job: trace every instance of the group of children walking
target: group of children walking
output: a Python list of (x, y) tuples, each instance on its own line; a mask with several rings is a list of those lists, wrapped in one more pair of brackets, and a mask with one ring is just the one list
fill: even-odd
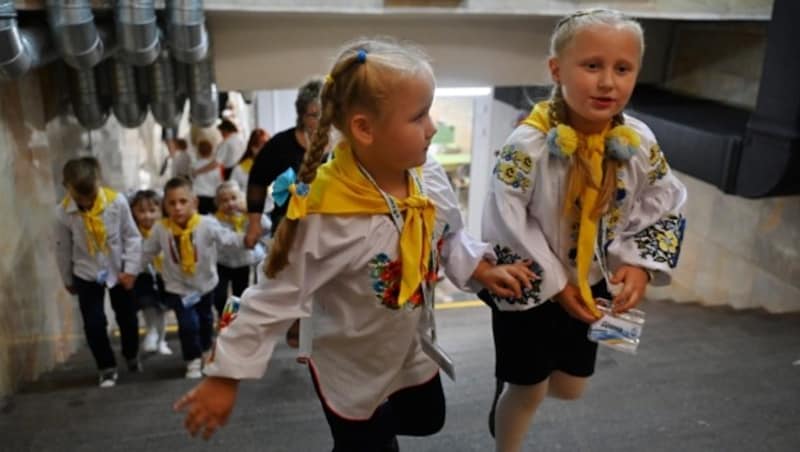
[[(597, 345), (587, 339), (588, 325), (599, 318), (595, 297), (611, 298), (616, 313), (638, 306), (648, 283), (665, 284), (677, 262), (684, 226), (685, 188), (671, 172), (653, 134), (644, 123), (624, 113), (641, 66), (644, 43), (641, 25), (614, 10), (597, 9), (570, 14), (555, 25), (548, 64), (555, 87), (550, 100), (537, 104), (498, 154), (483, 214), (482, 241), (465, 232), (454, 194), (441, 167), (425, 155), (436, 129), (429, 114), (436, 82), (430, 62), (418, 48), (385, 40), (362, 40), (345, 47), (327, 76), (321, 95), (321, 119), (294, 183), (287, 188), (288, 214), (278, 227), (259, 282), (245, 291), (240, 303), (225, 308), (228, 315), (212, 347), (211, 310), (215, 297), (217, 246), (239, 246), (242, 228), (223, 229), (216, 220), (195, 214), (191, 185), (183, 179), (171, 180), (164, 189), (166, 219), (155, 223), (140, 253), (139, 237), (124, 202), (108, 190), (64, 176), (70, 196), (60, 215), (73, 225), (62, 235), (75, 243), (71, 267), (62, 267), (67, 287), (78, 292), (90, 342), (101, 370), (114, 367), (107, 340), (96, 339), (92, 313), (105, 286), (112, 289), (112, 303), (119, 316), (128, 314), (122, 299), (141, 265), (164, 253), (161, 268), (167, 305), (177, 313), (184, 356), (190, 364), (186, 376), (200, 376), (200, 357), (211, 350), (201, 382), (175, 403), (175, 409), (188, 411), (185, 424), (190, 433), (210, 437), (230, 416), (240, 380), (263, 377), (276, 344), (296, 318), (310, 320), (306, 362), (333, 437), (334, 451), (397, 451), (397, 435), (430, 435), (442, 429), (446, 408), (438, 371), (448, 360), (431, 339), (433, 291), (440, 266), (457, 287), (477, 292), (491, 308), (498, 384), (488, 423), (498, 451), (519, 451), (537, 407), (546, 394), (561, 399), (579, 399), (594, 369)], [(135, 369), (135, 323), (122, 321), (123, 353)], [(331, 128), (343, 135), (330, 161), (321, 164)]]
[[(197, 199), (190, 178), (176, 177), (169, 180), (163, 189), (163, 199), (155, 190), (139, 190), (130, 200), (102, 185), (101, 170), (96, 158), (84, 157), (67, 162), (64, 168), (63, 181), (67, 195), (57, 209), (56, 248), (61, 275), (68, 290), (78, 296), (86, 337), (100, 373), (99, 384), (102, 388), (114, 386), (118, 377), (116, 362), (108, 337), (106, 316), (103, 307), (107, 289), (120, 333), (123, 353), (130, 372), (140, 372), (138, 310), (142, 311), (146, 326), (142, 348), (145, 353), (173, 354), (166, 341), (166, 312), (170, 310), (175, 313), (187, 378), (200, 378), (204, 357), (208, 356), (212, 344), (215, 306), (220, 318), (230, 288), (233, 295), (240, 295), (249, 283), (251, 270), (265, 255), (264, 244), (258, 243), (253, 250), (244, 247), (243, 232), (247, 225), (242, 193), (235, 181), (220, 183), (213, 199), (217, 211), (215, 216), (199, 215)], [(262, 230), (269, 232), (269, 218), (263, 215)]]

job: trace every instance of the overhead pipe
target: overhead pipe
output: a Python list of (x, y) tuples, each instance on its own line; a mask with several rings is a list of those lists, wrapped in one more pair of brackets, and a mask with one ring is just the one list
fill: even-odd
[(167, 31), (168, 41), (174, 58), (188, 64), (200, 62), (208, 56), (209, 40), (205, 22), (202, 0), (166, 0)]
[(156, 20), (155, 0), (117, 0), (115, 7), (115, 19), (117, 40), (121, 59), (126, 63), (137, 66), (144, 66), (153, 63), (158, 56), (160, 49), (159, 31)]
[(99, 63), (105, 56), (105, 46), (94, 20), (90, 0), (47, 0), (46, 6), (49, 25), (57, 47), (62, 57), (69, 66), (78, 69), (85, 69), (93, 67)]
[(112, 100), (112, 109), (116, 118), (124, 127), (131, 128), (136, 128), (144, 122), (147, 112), (147, 100), (139, 88), (136, 75), (135, 67), (116, 57), (110, 60), (110, 76)]
[(179, 83), (185, 77), (178, 77), (178, 72), (175, 61), (171, 58), (170, 52), (166, 47), (162, 47), (156, 60), (146, 68), (150, 105), (150, 109), (156, 121), (163, 127), (167, 129), (173, 129), (178, 127), (186, 99), (185, 90)]
[(18, 24), (17, 13), (13, 0), (0, 0), (0, 79), (16, 79), (35, 68), (48, 63), (53, 60), (56, 55), (51, 46), (51, 42), (45, 29), (37, 28), (21, 29)]
[(73, 112), (81, 125), (90, 130), (97, 129), (104, 125), (109, 115), (109, 105), (108, 98), (104, 96), (100, 87), (98, 72), (104, 68), (100, 67), (81, 68), (79, 69), (67, 67), (68, 76), (69, 92)]
[(188, 65), (188, 72), (190, 107), (190, 118), (192, 123), (201, 127), (210, 127), (216, 122), (219, 113), (218, 100), (218, 92), (214, 80), (213, 67), (209, 58), (198, 63)]

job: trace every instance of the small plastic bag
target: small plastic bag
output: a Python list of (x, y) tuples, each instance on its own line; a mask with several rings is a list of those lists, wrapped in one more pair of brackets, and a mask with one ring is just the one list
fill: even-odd
[(633, 309), (624, 313), (614, 314), (611, 308), (612, 304), (609, 300), (600, 298), (596, 300), (598, 309), (603, 313), (603, 317), (591, 325), (588, 334), (589, 339), (599, 344), (613, 349), (632, 354), (636, 354), (645, 321), (645, 314), (642, 310)]

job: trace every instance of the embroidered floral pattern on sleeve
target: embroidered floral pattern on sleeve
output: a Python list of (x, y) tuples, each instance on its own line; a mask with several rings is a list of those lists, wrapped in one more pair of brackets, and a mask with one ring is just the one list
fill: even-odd
[(218, 329), (220, 331), (230, 325), (236, 318), (238, 314), (240, 307), (240, 302), (239, 298), (235, 297), (230, 297), (227, 301), (225, 305), (222, 313), (219, 320), (218, 325)]
[(651, 185), (663, 178), (667, 174), (669, 167), (663, 153), (660, 148), (660, 146), (656, 143), (651, 147), (649, 161), (652, 169), (648, 173), (648, 179)]
[(658, 263), (666, 263), (672, 268), (676, 267), (678, 260), (686, 222), (684, 217), (679, 215), (670, 215), (660, 220), (651, 226), (635, 235), (634, 240), (637, 245), (639, 252), (641, 258), (650, 259)]
[[(532, 272), (536, 275), (535, 279), (531, 281), (531, 289), (523, 289), (523, 294), (522, 298), (504, 298), (487, 291), (493, 302), (496, 303), (501, 301), (510, 304), (538, 304), (542, 301), (540, 297), (542, 278), (544, 271), (537, 262), (533, 261), (529, 267)], [(509, 248), (495, 245), (494, 250), (497, 257), (497, 264), (511, 264), (524, 259), (521, 256), (515, 253)]]
[(498, 179), (510, 187), (524, 191), (528, 190), (531, 186), (531, 181), (529, 177), (534, 165), (532, 158), (512, 145), (506, 145), (500, 152), (493, 173)]

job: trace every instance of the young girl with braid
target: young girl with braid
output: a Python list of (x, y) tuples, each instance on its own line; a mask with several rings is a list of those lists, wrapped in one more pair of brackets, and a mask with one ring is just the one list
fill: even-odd
[[(434, 74), (425, 56), (415, 48), (384, 41), (365, 40), (348, 47), (340, 54), (322, 89), (322, 117), (294, 184), (292, 175), (283, 174), (273, 191), (276, 203), (288, 202), (287, 216), (278, 227), (268, 260), (263, 267), (268, 278), (247, 290), (238, 306), (228, 304), (226, 324), (219, 333), (213, 358), (205, 370), (207, 378), (175, 404), (177, 409), (187, 409), (186, 427), (193, 435), (201, 431), (207, 438), (226, 420), (234, 404), (239, 380), (262, 377), (276, 343), (295, 318), (308, 318), (313, 313), (313, 345), (307, 363), (333, 437), (335, 451), (398, 451), (396, 435), (430, 436), (444, 425), (445, 404), (437, 363), (424, 352), (419, 332), (423, 312), (428, 312), (439, 266), (462, 288), (473, 283), (504, 296), (519, 296), (534, 275), (523, 263), (495, 267), (490, 246), (470, 238), (465, 232), (454, 195), (442, 168), (426, 158), (426, 151), (436, 130), (429, 115), (434, 91)], [(318, 168), (332, 126), (345, 138), (334, 149), (334, 158)]]
[[(575, 13), (558, 22), (551, 40), (550, 72), (555, 85), (551, 100), (536, 104), (528, 118), (510, 136), (498, 156), (483, 216), (483, 239), (495, 245), (498, 261), (532, 259), (537, 279), (523, 297), (510, 298), (481, 294), (491, 307), (496, 358), (497, 395), (490, 416), (490, 429), (496, 436), (497, 451), (519, 451), (537, 407), (546, 395), (567, 400), (578, 399), (594, 370), (597, 344), (586, 339), (589, 324), (600, 317), (594, 297), (612, 299), (615, 312), (624, 312), (638, 305), (648, 283), (667, 284), (677, 260), (685, 222), (681, 212), (686, 196), (685, 188), (671, 172), (651, 130), (642, 122), (622, 112), (632, 93), (640, 67), (644, 46), (641, 25), (615, 11), (598, 9)], [(620, 291), (611, 297), (606, 283), (620, 286)]]

